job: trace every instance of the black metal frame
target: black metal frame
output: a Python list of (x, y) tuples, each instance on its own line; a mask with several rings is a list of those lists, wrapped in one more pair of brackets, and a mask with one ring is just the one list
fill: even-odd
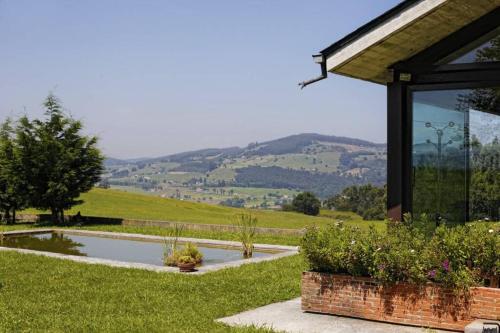
[(500, 27), (500, 7), (484, 16), (409, 59), (396, 64), (390, 69), (393, 74), (393, 82), (388, 83), (387, 93), (388, 99), (388, 124), (387, 128), (388, 148), (388, 172), (387, 183), (388, 187), (387, 202), (389, 217), (401, 220), (403, 213), (412, 211), (412, 109), (413, 105), (412, 96), (413, 91), (464, 89), (500, 86), (500, 62), (435, 65), (438, 61), (461, 49), (482, 36)]

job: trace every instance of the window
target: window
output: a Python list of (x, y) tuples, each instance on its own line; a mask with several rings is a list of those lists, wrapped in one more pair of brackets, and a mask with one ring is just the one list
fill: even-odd
[(489, 62), (500, 61), (500, 28), (495, 30), (454, 53), (439, 61), (439, 64), (457, 64), (481, 62)]

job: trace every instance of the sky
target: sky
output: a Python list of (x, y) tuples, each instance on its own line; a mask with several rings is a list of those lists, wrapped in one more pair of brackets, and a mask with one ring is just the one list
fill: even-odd
[(43, 117), (42, 101), (52, 91), (61, 101), (67, 113), (84, 122), (86, 133), (100, 137), (99, 145), (107, 156), (119, 158), (155, 157), (189, 150), (213, 147), (244, 146), (251, 142), (259, 142), (299, 133), (317, 133), (359, 138), (386, 143), (386, 92), (384, 86), (330, 74), (328, 79), (300, 90), (298, 82), (318, 76), (321, 68), (312, 61), (311, 56), (398, 3), (394, 0), (318, 0), (314, 1), (284, 0), (215, 0), (211, 1), (111, 0), (70, 1), (66, 0), (0, 0), (0, 120), (25, 114), (31, 117)]

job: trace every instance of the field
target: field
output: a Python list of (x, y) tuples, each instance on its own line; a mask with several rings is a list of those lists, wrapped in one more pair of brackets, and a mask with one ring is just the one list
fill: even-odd
[[(79, 212), (85, 216), (95, 216), (121, 218), (171, 221), (210, 224), (234, 224), (235, 218), (238, 214), (251, 212), (258, 220), (258, 226), (263, 227), (286, 228), (299, 229), (311, 225), (323, 225), (334, 222), (338, 219), (323, 211), (323, 216), (314, 217), (292, 212), (240, 209), (177, 200), (108, 189), (94, 189), (88, 193), (81, 195), (85, 203), (75, 207), (66, 213), (73, 214)], [(346, 223), (366, 227), (372, 222), (379, 227), (384, 227), (384, 222), (373, 222), (363, 221), (358, 217), (351, 215), (351, 220), (344, 219)], [(35, 213), (37, 211), (29, 210), (26, 212)]]
[(116, 268), (100, 265), (90, 265), (44, 257), (8, 252), (0, 252), (0, 332), (28, 332), (39, 331), (64, 332), (267, 332), (256, 328), (236, 329), (216, 323), (215, 319), (275, 302), (287, 300), (300, 295), (300, 274), (305, 267), (300, 255), (264, 263), (247, 265), (234, 269), (227, 269), (201, 276), (189, 276), (170, 273), (163, 274), (139, 270)]
[[(200, 276), (191, 276), (85, 264), (51, 258), (1, 251), (0, 256), (0, 332), (25, 331), (75, 332), (91, 331), (122, 332), (126, 331), (171, 332), (271, 332), (257, 327), (233, 328), (215, 322), (216, 319), (268, 304), (291, 299), (300, 295), (300, 276), (306, 265), (299, 255), (268, 262), (227, 269)], [(367, 227), (371, 222), (360, 221), (360, 217), (350, 213), (322, 211), (320, 217), (312, 217), (297, 213), (229, 208), (114, 190), (95, 189), (81, 197), (86, 202), (66, 213), (73, 214), (80, 211), (83, 215), (164, 220), (196, 223), (229, 224), (234, 222), (234, 216), (243, 212), (250, 212), (258, 217), (260, 227), (302, 228), (308, 225), (325, 225), (332, 222), (342, 220), (349, 224)], [(73, 228), (159, 235), (169, 235), (169, 229), (154, 227), (139, 227), (115, 225), (90, 225)], [(238, 240), (237, 234), (227, 232), (185, 230), (182, 236), (188, 237), (230, 240)], [(254, 240), (258, 243), (300, 245), (300, 237), (258, 234)], [(38, 227), (30, 224), (17, 224), (12, 226), (0, 225), (0, 231)], [(386, 225), (382, 222), (375, 222), (380, 229)]]
[[(294, 198), (283, 194), (270, 198), (265, 194), (250, 196), (241, 196), (241, 187), (253, 190), (257, 187), (265, 191), (283, 192), (292, 190), (296, 192), (311, 191), (324, 200), (338, 193), (347, 186), (366, 183), (381, 185), (385, 183), (386, 156), (384, 146), (361, 140), (306, 133), (264, 142), (253, 142), (246, 147), (216, 148), (185, 152), (161, 157), (132, 160), (120, 160), (108, 159), (103, 180), (113, 187), (117, 186), (128, 191), (133, 191), (133, 187), (160, 196), (213, 204), (218, 204), (223, 200), (227, 206), (253, 208), (276, 208), (288, 203)], [(240, 190), (229, 193), (231, 186)]]
[[(226, 269), (200, 276), (191, 276), (93, 265), (11, 252), (0, 252), (0, 332), (25, 331), (76, 332), (91, 331), (122, 332), (126, 331), (143, 332), (271, 332), (257, 327), (233, 328), (215, 322), (216, 319), (272, 303), (291, 299), (300, 296), (300, 275), (307, 267), (300, 255), (267, 262)], [(364, 222), (354, 213), (322, 210), (319, 217), (311, 217), (295, 213), (247, 210), (213, 206), (112, 190), (96, 189), (82, 196), (86, 203), (73, 209), (70, 213), (80, 211), (85, 215), (175, 220), (179, 221), (222, 224), (231, 223), (233, 215), (250, 211), (259, 217), (260, 226), (301, 228), (309, 224), (323, 225), (339, 221), (364, 228), (373, 223), (378, 228), (385, 228), (385, 222)], [(168, 235), (169, 229), (154, 227), (138, 227), (115, 225), (91, 225), (74, 228), (159, 235)], [(200, 238), (236, 240), (237, 234), (225, 232), (185, 230), (182, 236)], [(259, 235), (254, 240), (259, 243), (299, 245), (301, 240), (298, 236)], [(0, 231), (36, 227), (32, 225), (18, 224), (13, 226), (0, 225)]]
[(324, 152), (313, 155), (301, 153), (295, 154), (273, 155), (257, 156), (250, 158), (241, 158), (237, 159), (227, 167), (234, 169), (242, 168), (250, 166), (256, 166), (258, 165), (263, 167), (276, 166), (284, 168), (330, 173), (337, 171), (339, 165), (340, 153), (336, 152)]

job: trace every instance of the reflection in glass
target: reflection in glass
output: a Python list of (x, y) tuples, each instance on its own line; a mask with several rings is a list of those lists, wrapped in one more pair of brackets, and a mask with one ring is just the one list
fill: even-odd
[(414, 93), (413, 124), (413, 144), (412, 148), (413, 174), (413, 213), (419, 215), (425, 213), (431, 216), (438, 222), (444, 219), (448, 221), (461, 222), (465, 221), (465, 213), (467, 204), (466, 195), (467, 169), (466, 134), (467, 113), (461, 108), (457, 108), (454, 103), (460, 92), (452, 92), (431, 91)]
[(474, 220), (484, 219), (497, 221), (500, 220), (500, 144), (498, 136), (500, 132), (500, 114), (494, 114), (471, 110), (470, 113), (470, 131), (471, 135), (470, 154), (471, 179), (470, 184), (470, 218)]
[(470, 44), (445, 58), (438, 63), (443, 64), (457, 64), (470, 63), (485, 62), (500, 61), (500, 29), (497, 29)]
[(445, 219), (448, 223), (460, 223), (470, 220), (483, 219), (500, 220), (500, 145), (498, 137), (500, 133), (500, 114), (498, 88), (484, 88), (482, 89), (427, 91), (413, 93), (413, 128), (412, 161), (413, 172), (412, 183), (412, 201), (414, 215), (425, 213), (433, 217), (438, 222)]

